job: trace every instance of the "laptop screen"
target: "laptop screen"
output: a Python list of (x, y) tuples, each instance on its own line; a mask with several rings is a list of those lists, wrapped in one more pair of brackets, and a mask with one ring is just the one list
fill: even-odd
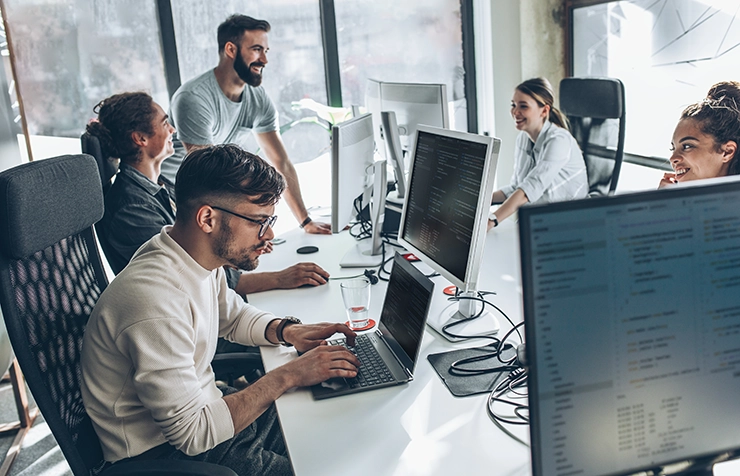
[(527, 350), (530, 367), (529, 388), (533, 468), (534, 475), (610, 475), (631, 473), (681, 461), (698, 460), (740, 448), (740, 299), (740, 182), (673, 189), (523, 208), (519, 211)]
[(431, 301), (434, 283), (400, 255), (396, 253), (393, 262), (393, 266), (390, 277), (381, 314), (379, 327), (385, 338), (394, 350), (400, 347), (409, 359), (404, 364), (412, 370), (420, 349), (427, 315)]

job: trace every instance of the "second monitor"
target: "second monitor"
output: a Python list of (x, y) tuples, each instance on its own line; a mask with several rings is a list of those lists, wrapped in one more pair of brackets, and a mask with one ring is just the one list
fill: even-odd
[(381, 156), (386, 157), (393, 170), (396, 183), (396, 192), (388, 196), (389, 201), (402, 205), (406, 189), (404, 151), (408, 151), (416, 135), (417, 127), (421, 124), (448, 129), (450, 126), (449, 109), (445, 84), (426, 83), (409, 83), (387, 82), (368, 79), (366, 90), (366, 105), (373, 118), (375, 142)]
[[(399, 233), (399, 242), (461, 290), (458, 308), (439, 316), (429, 315), (428, 324), (449, 340), (460, 340), (450, 334), (462, 332), (454, 324), (479, 313), (480, 307), (475, 299), (487, 228), (487, 223), (500, 144), (500, 139), (419, 125), (412, 151), (408, 193), (403, 210)], [(498, 321), (490, 313), (483, 313), (473, 328), (465, 329), (464, 334), (477, 333), (495, 333), (499, 327)], [(447, 332), (451, 323), (455, 329)]]

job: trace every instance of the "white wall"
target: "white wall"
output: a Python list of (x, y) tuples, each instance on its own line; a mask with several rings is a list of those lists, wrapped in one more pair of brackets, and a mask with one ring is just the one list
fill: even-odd
[(503, 140), (496, 177), (497, 187), (507, 184), (513, 171), (514, 142), (517, 134), (510, 116), (510, 102), (515, 87), (523, 80), (530, 77), (543, 76), (550, 80), (557, 94), (559, 82), (565, 75), (564, 52), (564, 0), (477, 0), (474, 5), (477, 66), (479, 122), (481, 133), (488, 133)]
[[(514, 89), (521, 81), (521, 58), (520, 35), (520, 6), (518, 1), (506, 0), (490, 0), (490, 23), (486, 26), (490, 29), (488, 35), (476, 32), (476, 37), (489, 37), (491, 42), (488, 46), (490, 67), (493, 76), (492, 103), (478, 106), (488, 108), (481, 113), (488, 117), (487, 125), (491, 128), (485, 131), (502, 140), (496, 178), (497, 188), (508, 183), (513, 172), (513, 161), (514, 143), (517, 131), (513, 126), (509, 111), (511, 98)], [(485, 7), (476, 11), (485, 11)]]

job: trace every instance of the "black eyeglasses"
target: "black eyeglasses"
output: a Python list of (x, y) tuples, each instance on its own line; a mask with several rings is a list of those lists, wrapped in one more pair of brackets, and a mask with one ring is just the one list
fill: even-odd
[(241, 215), (229, 210), (219, 207), (211, 205), (211, 208), (230, 214), (255, 224), (261, 225), (258, 234), (258, 238), (262, 238), (266, 231), (268, 227), (273, 227), (277, 219), (276, 215), (268, 217), (262, 220), (257, 220)]

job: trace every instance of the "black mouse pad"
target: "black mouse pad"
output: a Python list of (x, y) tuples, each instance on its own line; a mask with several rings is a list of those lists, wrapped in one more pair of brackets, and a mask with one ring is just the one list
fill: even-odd
[[(428, 355), (427, 359), (449, 390), (454, 396), (461, 397), (490, 392), (507, 375), (508, 371), (471, 375), (463, 375), (450, 372), (450, 365), (454, 362), (464, 358), (484, 355), (492, 353), (495, 349), (494, 344), (488, 346), (464, 349)], [(505, 366), (495, 357), (477, 362), (465, 364), (464, 368), (477, 369)], [(504, 349), (502, 360), (508, 360), (516, 355), (515, 347)]]

